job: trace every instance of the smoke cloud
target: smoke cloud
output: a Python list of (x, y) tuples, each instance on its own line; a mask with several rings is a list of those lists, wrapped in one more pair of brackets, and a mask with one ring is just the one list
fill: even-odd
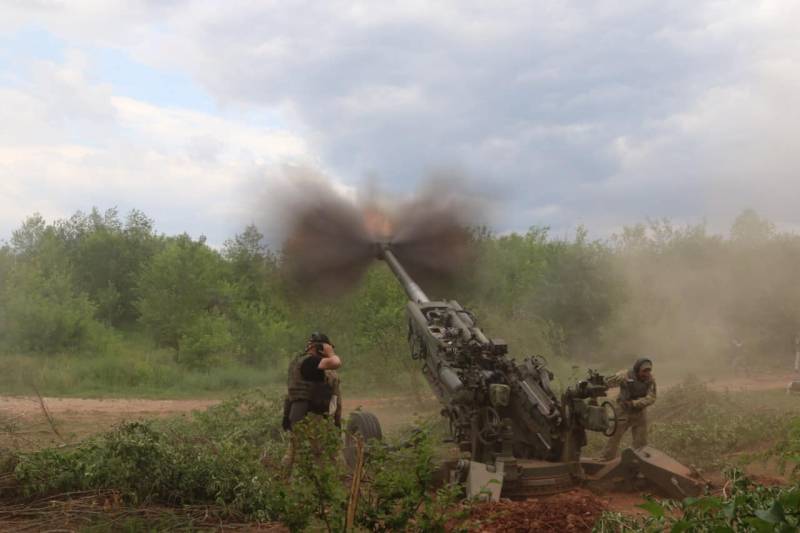
[(374, 183), (360, 196), (336, 185), (321, 173), (305, 168), (288, 170), (284, 191), (270, 193), (270, 201), (282, 216), (284, 264), (291, 278), (299, 289), (326, 294), (337, 293), (353, 287), (361, 278), (373, 260), (378, 258), (378, 243), (389, 242), (398, 259), (419, 283), (437, 283), (457, 277), (470, 262), (470, 227), (482, 222), (485, 210), (481, 204), (464, 194), (464, 182), (456, 176), (432, 176), (417, 193), (408, 198), (403, 198), (380, 191)]

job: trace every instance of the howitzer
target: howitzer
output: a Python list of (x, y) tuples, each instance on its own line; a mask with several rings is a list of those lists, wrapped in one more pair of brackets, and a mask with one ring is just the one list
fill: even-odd
[(620, 483), (632, 486), (645, 481), (673, 498), (699, 494), (702, 486), (689, 470), (657, 450), (647, 447), (637, 450), (625, 450), (620, 458), (610, 462), (597, 462), (581, 458), (581, 450), (587, 441), (587, 430), (613, 435), (619, 420), (612, 402), (598, 403), (606, 394), (608, 388), (602, 375), (590, 370), (588, 377), (557, 396), (550, 384), (554, 377), (542, 357), (534, 355), (517, 361), (509, 355), (507, 344), (502, 339), (490, 338), (479, 328), (475, 316), (456, 302), (431, 300), (405, 270), (387, 243), (378, 246), (378, 256), (386, 262), (407, 293), (408, 337), (412, 358), (420, 362), (423, 374), (442, 406), (442, 413), (448, 420), (452, 440), (458, 446), (462, 459), (450, 465), (451, 476), (466, 482), (468, 495), (490, 492), (492, 497), (519, 497), (563, 491), (583, 482), (614, 485)]

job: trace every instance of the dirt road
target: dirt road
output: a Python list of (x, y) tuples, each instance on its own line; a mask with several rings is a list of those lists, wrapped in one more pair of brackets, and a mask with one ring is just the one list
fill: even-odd
[[(220, 402), (219, 400), (205, 399), (158, 400), (146, 399), (94, 399), (46, 397), (42, 398), (26, 396), (16, 397), (0, 396), (0, 447), (7, 446), (28, 448), (74, 442), (88, 435), (108, 429), (121, 421), (182, 415), (187, 415), (193, 411), (203, 410)], [(377, 415), (385, 431), (391, 432), (399, 428), (413, 423), (418, 417), (437, 413), (438, 405), (431, 396), (424, 396), (420, 399), (403, 396), (399, 397), (345, 399), (343, 406), (345, 414), (360, 407)], [(54, 432), (50, 422), (45, 416), (45, 408), (58, 432)]]
[[(154, 400), (150, 399), (115, 399), (43, 398), (43, 402), (62, 436), (55, 435), (43, 413), (42, 405), (37, 397), (18, 397), (0, 396), (0, 447), (9, 436), (2, 436), (3, 428), (17, 429), (17, 435), (31, 444), (46, 445), (63, 441), (72, 442), (89, 434), (104, 430), (123, 420), (161, 417), (184, 414), (205, 409), (219, 401), (207, 399)], [(387, 432), (415, 422), (416, 417), (434, 415), (438, 410), (438, 403), (427, 393), (420, 399), (409, 396), (398, 396), (382, 398), (345, 398), (344, 405), (345, 413), (361, 407), (376, 414)], [(707, 382), (709, 387), (715, 390), (754, 391), (782, 389), (796, 376), (790, 373), (783, 375), (772, 375), (726, 378)]]

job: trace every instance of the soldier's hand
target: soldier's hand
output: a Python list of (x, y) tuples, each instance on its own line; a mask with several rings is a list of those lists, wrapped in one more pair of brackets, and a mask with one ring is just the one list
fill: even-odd
[(324, 357), (331, 357), (335, 355), (334, 349), (332, 345), (328, 343), (324, 343), (322, 344), (323, 348), (323, 351), (320, 355)]

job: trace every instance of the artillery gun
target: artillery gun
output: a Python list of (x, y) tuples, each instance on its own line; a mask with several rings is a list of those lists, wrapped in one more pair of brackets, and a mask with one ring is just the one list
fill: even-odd
[[(487, 494), (494, 499), (501, 496), (515, 498), (562, 492), (580, 484), (633, 489), (649, 489), (676, 498), (700, 494), (703, 485), (691, 470), (654, 448), (626, 449), (619, 458), (607, 463), (581, 458), (581, 450), (587, 443), (587, 430), (612, 436), (621, 420), (611, 402), (603, 401), (608, 389), (603, 376), (591, 369), (586, 378), (557, 395), (551, 386), (554, 376), (541, 356), (532, 356), (519, 360), (511, 358), (505, 341), (487, 336), (478, 326), (474, 315), (454, 301), (432, 301), (406, 271), (387, 243), (378, 246), (378, 256), (386, 262), (407, 293), (408, 338), (412, 358), (420, 362), (423, 374), (442, 406), (442, 414), (448, 421), (452, 441), (458, 448), (461, 459), (446, 463), (447, 478), (465, 483), (468, 496)], [(359, 432), (366, 438), (380, 438), (380, 426), (373, 414), (357, 412), (351, 415), (346, 438), (352, 446), (352, 435)]]

